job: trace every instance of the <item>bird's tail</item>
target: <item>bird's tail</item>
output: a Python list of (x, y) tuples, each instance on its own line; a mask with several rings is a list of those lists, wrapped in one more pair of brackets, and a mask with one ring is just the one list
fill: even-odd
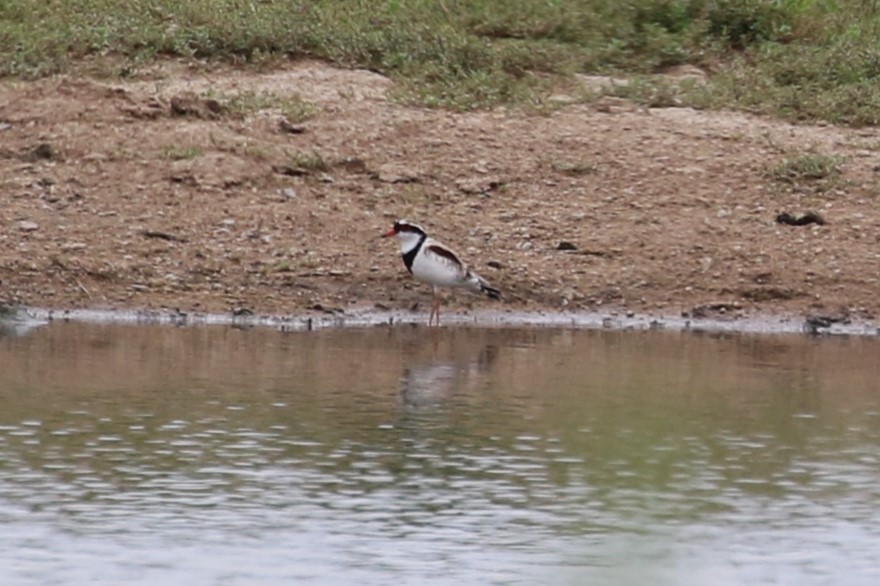
[(481, 287), (481, 292), (485, 293), (489, 298), (497, 300), (501, 300), (501, 292), (500, 290), (489, 285), (484, 282)]
[(481, 277), (472, 271), (468, 271), (468, 280), (473, 291), (487, 295), (490, 299), (501, 299), (501, 291), (498, 289), (490, 285)]

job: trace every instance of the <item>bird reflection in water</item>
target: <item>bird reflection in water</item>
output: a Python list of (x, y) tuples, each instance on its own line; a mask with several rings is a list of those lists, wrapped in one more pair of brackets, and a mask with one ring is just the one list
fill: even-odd
[(490, 372), (498, 356), (498, 348), (495, 344), (483, 347), (475, 358), (452, 360), (446, 359), (436, 360), (424, 359), (405, 368), (401, 378), (400, 395), (401, 406), (407, 409), (428, 409), (440, 406), (448, 402), (457, 389), (472, 389), (478, 385), (486, 374)]

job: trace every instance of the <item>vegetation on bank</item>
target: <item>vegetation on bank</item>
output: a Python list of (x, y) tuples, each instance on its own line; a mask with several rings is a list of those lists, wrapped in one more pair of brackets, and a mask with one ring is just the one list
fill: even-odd
[[(311, 56), (347, 66), (368, 67), (397, 79), (401, 98), (428, 105), (466, 109), (515, 102), (541, 102), (553, 88), (578, 73), (634, 77), (639, 81), (607, 90), (657, 105), (681, 104), (707, 108), (731, 107), (802, 120), (820, 120), (857, 125), (880, 123), (880, 2), (874, 0), (201, 0), (0, 0), (0, 76), (36, 77), (62, 71), (86, 57), (111, 57), (118, 75), (134, 75), (143, 64), (162, 56), (259, 64), (279, 58)], [(674, 84), (654, 75), (687, 63), (708, 72), (708, 83)]]

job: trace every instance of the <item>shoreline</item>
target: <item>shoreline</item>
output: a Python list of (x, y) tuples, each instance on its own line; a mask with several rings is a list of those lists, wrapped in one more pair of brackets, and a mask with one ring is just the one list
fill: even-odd
[[(660, 331), (765, 335), (781, 334), (875, 336), (880, 335), (880, 326), (872, 320), (848, 320), (830, 323), (807, 319), (794, 315), (763, 315), (751, 317), (703, 318), (610, 311), (605, 313), (588, 311), (518, 311), (480, 310), (444, 314), (442, 327), (507, 328), (550, 328), (625, 331)], [(272, 314), (194, 313), (160, 310), (79, 309), (59, 310), (45, 308), (15, 307), (4, 317), (0, 317), (0, 326), (22, 327), (27, 331), (32, 328), (57, 322), (72, 322), (114, 325), (215, 326), (252, 327), (268, 327), (291, 332), (349, 328), (394, 327), (408, 326), (429, 329), (423, 312), (395, 310), (356, 310), (332, 315), (303, 313), (286, 315)]]

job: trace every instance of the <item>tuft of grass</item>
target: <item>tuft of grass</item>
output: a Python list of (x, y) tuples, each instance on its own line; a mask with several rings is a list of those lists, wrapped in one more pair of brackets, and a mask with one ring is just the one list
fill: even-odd
[(837, 158), (815, 153), (806, 153), (786, 158), (781, 162), (771, 167), (767, 171), (768, 176), (779, 181), (791, 183), (806, 180), (816, 180), (830, 178), (839, 175), (839, 162)]
[(533, 100), (540, 84), (536, 77), (530, 76), (515, 78), (497, 73), (476, 72), (466, 76), (428, 75), (405, 79), (393, 89), (392, 95), (401, 102), (437, 108), (446, 108), (461, 111), (490, 108), (502, 104), (526, 104)]
[(266, 109), (278, 109), (292, 123), (302, 123), (318, 113), (319, 109), (315, 104), (304, 99), (298, 94), (281, 95), (271, 92), (244, 91), (225, 99), (225, 105), (228, 111), (243, 116)]
[(167, 145), (162, 148), (162, 157), (171, 160), (191, 160), (199, 157), (204, 154), (204, 150), (200, 147), (192, 145), (188, 146), (174, 145)]
[(333, 166), (334, 162), (330, 159), (317, 151), (313, 150), (311, 151), (297, 151), (292, 153), (288, 153), (287, 160), (288, 165), (295, 169), (307, 172), (328, 172)]
[(628, 99), (642, 106), (654, 108), (662, 108), (677, 107), (688, 104), (688, 92), (692, 90), (694, 86), (675, 83), (659, 78), (637, 77), (624, 83), (615, 83), (605, 87), (602, 94)]
[(578, 176), (590, 175), (598, 172), (599, 168), (595, 163), (587, 161), (579, 161), (569, 162), (555, 161), (551, 163), (552, 170), (563, 174), (577, 177)]
[(428, 186), (418, 183), (404, 183), (396, 185), (393, 191), (393, 196), (396, 204), (407, 206), (407, 209), (411, 210), (418, 206), (428, 203), (436, 203), (441, 200), (438, 195), (431, 190)]
[(840, 165), (842, 161), (839, 157), (830, 156), (815, 152), (805, 152), (788, 156), (778, 163), (767, 167), (764, 172), (765, 176), (779, 182), (795, 186), (811, 183), (816, 185), (817, 189), (823, 190), (839, 178), (841, 174)]
[(317, 105), (304, 99), (298, 93), (277, 98), (277, 106), (288, 121), (294, 124), (302, 123), (316, 115), (320, 110)]
[(293, 271), (293, 268), (289, 260), (282, 261), (278, 261), (272, 266), (267, 269), (266, 272), (271, 273), (288, 273)]

